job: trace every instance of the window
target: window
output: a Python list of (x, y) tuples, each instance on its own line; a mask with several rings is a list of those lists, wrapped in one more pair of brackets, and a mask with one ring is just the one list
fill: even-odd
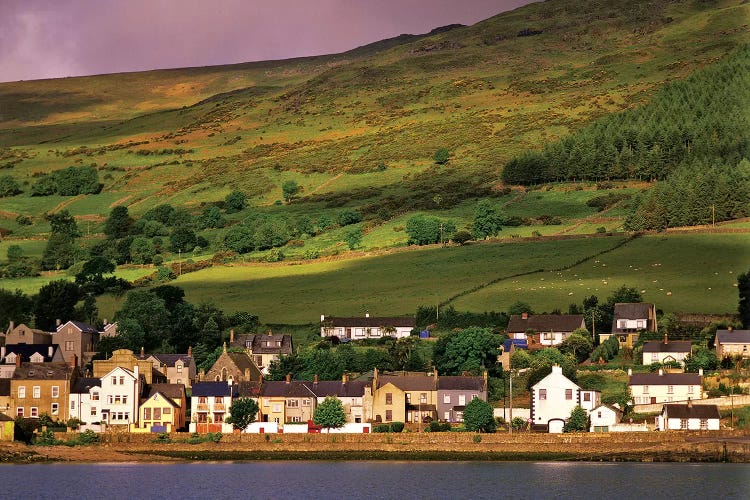
[(17, 410), (17, 416), (20, 417), (24, 417), (24, 408), (22, 407), (18, 407)]
[(443, 400), (444, 404), (450, 404), (451, 400), (451, 398), (449, 394), (445, 394)]
[(392, 421), (392, 410), (388, 409), (387, 411), (386, 409), (386, 421)]
[(301, 417), (297, 416), (293, 416), (291, 420), (293, 422), (301, 422)]
[(654, 362), (658, 361), (658, 353), (652, 353), (651, 356), (651, 361)]
[(572, 389), (565, 389), (565, 399), (568, 400), (572, 400)]
[(223, 404), (223, 397), (215, 397), (214, 399), (215, 404)]
[(282, 411), (281, 406), (282, 405), (278, 403), (274, 403), (272, 407), (272, 412), (276, 413), (280, 413)]
[(270, 405), (270, 400), (268, 399), (264, 399), (263, 401), (263, 405), (267, 407), (268, 406)]
[(91, 395), (91, 400), (94, 401), (98, 401), (99, 399), (99, 393), (97, 392), (93, 392)]
[(59, 404), (57, 403), (52, 403), (51, 406), (51, 415), (58, 415), (59, 411)]
[(425, 393), (421, 393), (420, 396), (420, 403), (422, 404), (426, 404), (427, 402), (427, 394)]
[(602, 418), (602, 414), (601, 411), (598, 411), (597, 413), (597, 417), (601, 419)]
[(642, 392), (644, 394), (648, 394), (649, 392), (649, 386), (644, 384)]
[(392, 393), (386, 393), (385, 404), (389, 405), (393, 404), (392, 399)]
[(41, 396), (41, 390), (40, 386), (33, 386), (32, 394), (33, 394), (32, 398), (40, 398)]
[(539, 399), (542, 400), (546, 400), (547, 398), (547, 390), (545, 389), (540, 389), (539, 392)]
[(183, 367), (182, 364), (177, 364), (177, 373), (182, 373), (182, 371)]
[(293, 408), (295, 408), (299, 406), (299, 401), (296, 399), (291, 399), (287, 401), (287, 406)]
[(76, 406), (76, 402), (75, 400), (71, 400), (70, 403), (70, 408), (71, 410), (75, 410)]
[(124, 385), (125, 383), (125, 377), (120, 375), (119, 380), (120, 385)]
[(684, 430), (688, 429), (688, 419), (683, 418), (681, 419), (680, 420), (680, 429)]
[(95, 417), (97, 414), (97, 408), (95, 407), (91, 407), (90, 414), (90, 416)]
[(701, 419), (700, 422), (700, 429), (703, 430), (707, 430), (708, 426), (708, 420), (706, 419)]
[(74, 342), (72, 341), (65, 341), (65, 351), (73, 351), (74, 349)]
[(59, 396), (59, 386), (52, 386), (51, 391), (52, 398), (58, 398)]
[(554, 339), (554, 333), (550, 332), (545, 332), (543, 338), (544, 336), (544, 340), (546, 340), (550, 341)]
[(464, 406), (466, 403), (465, 396), (464, 394), (460, 394), (458, 397), (458, 405), (460, 406)]
[(450, 420), (450, 411), (445, 411), (444, 414), (444, 420), (446, 420), (446, 421)]
[(166, 407), (162, 409), (162, 413), (163, 415), (167, 415), (171, 414), (171, 409), (170, 407)]
[(693, 392), (694, 386), (690, 385), (689, 384), (687, 392), (690, 394), (694, 393)]
[(108, 395), (107, 398), (107, 402), (109, 405), (113, 404), (114, 399), (113, 396), (114, 395)]
[(280, 424), (280, 418), (278, 417), (274, 417), (274, 422), (278, 424), (279, 422)]
[(122, 402), (123, 404), (127, 404), (127, 395), (123, 395), (122, 398)]
[(583, 395), (583, 399), (585, 402), (589, 402), (591, 399), (591, 394), (588, 392), (584, 392)]
[(144, 408), (144, 419), (147, 420), (151, 420), (151, 408)]
[(302, 405), (305, 406), (310, 406), (310, 400), (308, 399), (303, 399), (302, 401)]
[(114, 404), (120, 404), (121, 402), (121, 396), (119, 395), (115, 395), (114, 398)]
[(154, 420), (158, 420), (161, 419), (161, 408), (154, 408), (153, 411), (153, 418)]
[(38, 418), (38, 408), (36, 407), (31, 407), (30, 410), (30, 417), (33, 418)]
[(19, 386), (18, 389), (18, 396), (16, 396), (20, 399), (22, 399), (26, 397), (26, 387), (24, 386)]
[(670, 394), (674, 393), (674, 387), (672, 385), (668, 385), (667, 390), (668, 393)]
[(411, 402), (411, 393), (406, 393), (406, 400), (407, 404), (410, 404)]

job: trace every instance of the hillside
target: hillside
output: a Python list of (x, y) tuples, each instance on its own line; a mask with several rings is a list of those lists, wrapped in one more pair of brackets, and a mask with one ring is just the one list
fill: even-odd
[[(41, 258), (51, 225), (43, 215), (67, 210), (77, 219), (83, 253), (103, 242), (103, 221), (115, 206), (124, 206), (137, 219), (165, 202), (191, 213), (148, 238), (167, 238), (183, 223), (205, 239), (189, 256), (197, 260), (228, 249), (246, 253), (245, 259), (267, 258), (271, 247), (282, 248), (272, 259), (330, 257), (347, 251), (346, 239), (351, 227), (364, 230), (357, 249), (367, 251), (406, 245), (408, 217), (422, 213), (450, 219), (457, 229), (470, 229), (476, 200), (489, 197), (514, 223), (502, 233), (519, 237), (587, 234), (619, 230), (632, 210), (629, 199), (651, 185), (650, 179), (551, 185), (539, 190), (503, 185), (502, 166), (523, 152), (536, 151), (584, 129), (598, 119), (647, 105), (661, 89), (723, 59), (748, 40), (750, 5), (739, 0), (711, 1), (640, 0), (633, 2), (551, 0), (504, 13), (471, 26), (448, 26), (423, 35), (404, 35), (335, 55), (267, 62), (0, 84), (0, 176), (10, 176), (17, 186), (13, 194), (0, 199), (1, 260), (9, 244), (18, 244), (28, 257)], [(70, 166), (91, 168), (102, 188), (74, 194), (40, 188), (40, 182)], [(237, 189), (248, 195), (247, 207), (234, 212), (226, 210), (225, 197)], [(300, 186), (299, 194), (283, 203), (282, 185), (292, 180)], [(222, 224), (204, 223), (208, 208), (221, 210)], [(449, 161), (436, 165), (433, 155), (442, 147), (449, 151)], [(165, 261), (181, 259), (188, 252), (163, 250)], [(359, 219), (340, 223), (343, 211), (356, 211)], [(261, 229), (272, 234), (268, 244), (257, 243)], [(12, 284), (31, 289), (43, 279)], [(254, 243), (236, 246), (238, 239), (249, 234)], [(151, 271), (129, 269), (129, 279)], [(440, 301), (452, 294), (436, 290)], [(115, 260), (133, 261), (130, 253)]]

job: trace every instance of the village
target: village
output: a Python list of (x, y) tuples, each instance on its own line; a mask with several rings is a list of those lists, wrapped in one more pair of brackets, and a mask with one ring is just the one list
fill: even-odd
[[(298, 380), (266, 380), (271, 363), (295, 352), (291, 334), (237, 334), (232, 330), (220, 356), (209, 370), (197, 370), (191, 347), (183, 354), (140, 353), (118, 348), (106, 359), (93, 359), (100, 338), (117, 335), (117, 323), (105, 323), (101, 328), (72, 320), (49, 332), (12, 324), (3, 336), (0, 357), (0, 439), (12, 441), (19, 421), (36, 421), (61, 430), (103, 433), (252, 433), (261, 434), (414, 432), (446, 430), (490, 430), (465, 428), (464, 411), (473, 400), (488, 401), (488, 373), (445, 376), (436, 370), (421, 372), (379, 372), (377, 368), (365, 374), (344, 374), (340, 380)], [(722, 420), (721, 412), (750, 404), (746, 383), (740, 384), (738, 394), (708, 399), (702, 367), (695, 373), (686, 373), (684, 364), (694, 348), (690, 341), (670, 340), (666, 333), (662, 339), (643, 342), (642, 356), (627, 371), (631, 410), (650, 417), (636, 421), (624, 418), (624, 409), (618, 404), (604, 404), (599, 390), (586, 389), (567, 378), (558, 364), (529, 389), (528, 405), (507, 406), (500, 400), (492, 412), (499, 431), (560, 433), (571, 431), (596, 432), (711, 431), (730, 428), (733, 420)], [(583, 314), (523, 314), (511, 316), (497, 362), (508, 372), (510, 383), (526, 370), (512, 366), (513, 352), (554, 348), (585, 327)], [(367, 315), (363, 317), (320, 317), (320, 336), (345, 343), (388, 336), (403, 338), (418, 334), (426, 342), (430, 332), (418, 332), (413, 318), (378, 318)], [(616, 342), (620, 349), (631, 347), (642, 333), (658, 331), (655, 304), (616, 304), (611, 331), (599, 334), (599, 344)], [(714, 347), (717, 359), (732, 359), (739, 367), (749, 356), (750, 330), (717, 329)], [(344, 420), (337, 425), (316, 425), (316, 410), (332, 397), (340, 402)], [(250, 399), (258, 410), (240, 426), (230, 417), (234, 402)], [(583, 418), (584, 425), (572, 426), (570, 422)], [(658, 370), (642, 371), (654, 363)]]

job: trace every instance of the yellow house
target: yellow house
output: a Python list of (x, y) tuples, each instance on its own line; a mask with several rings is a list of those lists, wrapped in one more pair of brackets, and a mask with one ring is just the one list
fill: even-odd
[(413, 373), (401, 375), (380, 375), (375, 369), (373, 381), (373, 419), (377, 422), (421, 422), (437, 419), (437, 377), (435, 373)]
[(173, 432), (184, 428), (186, 421), (186, 399), (184, 386), (180, 384), (153, 384), (148, 397), (140, 404), (138, 424), (131, 424), (131, 432)]

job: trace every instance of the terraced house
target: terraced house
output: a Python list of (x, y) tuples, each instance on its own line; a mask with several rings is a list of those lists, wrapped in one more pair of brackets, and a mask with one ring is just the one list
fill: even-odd
[(71, 387), (81, 375), (78, 366), (78, 359), (74, 355), (69, 363), (22, 363), (18, 356), (16, 367), (10, 383), (10, 415), (15, 417), (38, 418), (41, 414), (46, 413), (55, 420), (67, 421), (69, 417), (68, 406), (68, 399)]
[(370, 338), (379, 338), (390, 335), (397, 338), (408, 337), (416, 326), (416, 320), (412, 317), (371, 317), (368, 312), (364, 317), (328, 317), (321, 314), (320, 321), (320, 331), (322, 337), (328, 337), (335, 336), (342, 340), (346, 339), (355, 340)]

